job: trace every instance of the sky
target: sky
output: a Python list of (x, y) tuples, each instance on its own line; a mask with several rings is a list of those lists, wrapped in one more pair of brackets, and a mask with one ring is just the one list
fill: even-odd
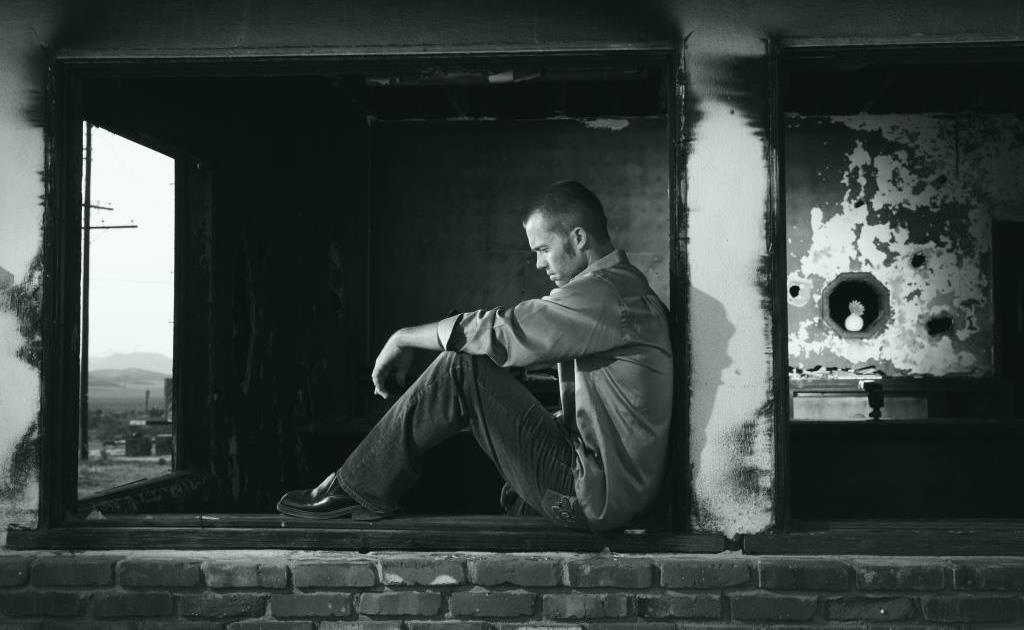
[[(93, 127), (92, 205), (108, 206), (114, 210), (92, 209), (91, 214), (91, 242), (89, 357), (103, 357), (114, 353), (157, 352), (172, 357), (173, 337), (174, 237), (174, 159), (97, 127)], [(110, 225), (138, 225), (132, 229), (98, 229)]]

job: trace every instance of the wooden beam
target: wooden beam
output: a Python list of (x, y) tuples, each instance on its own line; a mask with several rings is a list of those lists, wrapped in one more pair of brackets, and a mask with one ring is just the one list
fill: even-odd
[(66, 527), (46, 530), (12, 530), (8, 532), (7, 547), (13, 549), (236, 549), (261, 548), (329, 550), (441, 550), (528, 552), (553, 551), (597, 552), (606, 549), (616, 552), (643, 553), (719, 553), (725, 549), (724, 537), (717, 535), (658, 533), (600, 535), (558, 528), (539, 518), (482, 517), (476, 516), (412, 517), (371, 522), (350, 520), (312, 521), (287, 518), (275, 515), (152, 515), (148, 517), (108, 519), (101, 521), (79, 521)]
[(822, 529), (815, 531), (795, 531), (783, 534), (757, 534), (744, 536), (742, 549), (745, 554), (764, 555), (896, 555), (900, 556), (1001, 555), (1024, 555), (1024, 523), (1016, 521), (1002, 525), (989, 525), (966, 522), (961, 524), (947, 523), (926, 524), (894, 523), (889, 526), (875, 523), (861, 527), (850, 525), (835, 529)]

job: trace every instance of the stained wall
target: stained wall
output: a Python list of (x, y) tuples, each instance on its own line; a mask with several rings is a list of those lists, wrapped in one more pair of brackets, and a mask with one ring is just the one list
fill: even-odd
[(35, 525), (38, 500), (38, 466), (34, 446), (38, 431), (37, 419), (40, 406), (40, 378), (38, 362), (38, 309), (40, 270), (37, 257), (41, 246), (43, 145), (42, 123), (43, 107), (42, 95), (45, 59), (40, 46), (56, 27), (57, 12), (50, 2), (24, 3), (0, 5), (0, 18), (3, 34), (0, 38), (0, 202), (0, 264), (8, 273), (6, 287), (0, 289), (0, 543), (9, 522), (31, 526)]
[[(98, 56), (314, 54), (334, 51), (420, 51), (589, 46), (641, 42), (675, 36), (687, 37), (687, 83), (685, 98), (687, 155), (676, 177), (685, 193), (681, 238), (687, 247), (690, 373), (680, 375), (679, 391), (688, 391), (693, 520), (698, 529), (737, 534), (771, 527), (775, 472), (773, 423), (770, 273), (767, 104), (765, 41), (771, 37), (829, 38), (862, 43), (888, 37), (909, 41), (1021, 38), (1021, 0), (984, 0), (967, 4), (958, 2), (750, 2), (738, 1), (583, 3), (499, 2), (414, 3), (237, 1), (220, 3), (121, 2), (109, 0), (81, 5), (69, 21), (76, 27), (59, 40), (55, 34), (60, 15), (43, 2), (0, 4), (0, 205), (0, 264), (22, 282), (40, 245), (43, 138), (37, 100), (46, 76), (37, 59), (41, 44)], [(22, 342), (9, 315), (0, 315), (0, 440), (3, 446), (0, 469), (11, 480), (11, 444), (33, 426), (38, 405), (38, 372), (15, 355)], [(0, 497), (0, 521), (33, 525), (32, 496), (36, 485)]]
[(527, 245), (519, 214), (537, 193), (556, 180), (580, 180), (598, 195), (606, 209), (612, 239), (646, 275), (653, 288), (666, 303), (669, 297), (668, 186), (668, 145), (665, 119), (618, 119), (614, 126), (587, 120), (381, 122), (374, 126), (370, 269), (371, 347), (378, 348), (396, 328), (439, 319), (452, 312), (507, 305), (547, 294), (553, 286), (535, 266), (535, 257)]
[[(818, 366), (854, 369), (873, 365), (889, 376), (922, 375), (990, 376), (993, 369), (993, 334), (991, 236), (993, 219), (1021, 217), (1024, 198), (1024, 126), (1017, 117), (1005, 115), (976, 115), (907, 114), (834, 117), (788, 116), (786, 133), (787, 265), (789, 293), (789, 352), (792, 367), (805, 370)], [(843, 337), (825, 323), (822, 308), (823, 289), (841, 273), (870, 272), (889, 292), (890, 320), (876, 336), (864, 339)], [(943, 317), (953, 320), (951, 329), (939, 331), (927, 325)]]

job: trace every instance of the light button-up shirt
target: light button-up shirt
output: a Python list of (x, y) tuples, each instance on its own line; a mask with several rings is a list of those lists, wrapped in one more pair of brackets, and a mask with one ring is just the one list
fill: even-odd
[(574, 489), (583, 514), (595, 532), (624, 526), (649, 504), (656, 493), (665, 467), (672, 405), (673, 367), (667, 311), (640, 271), (632, 266), (623, 251), (616, 249), (543, 298), (527, 300), (512, 307), (469, 312), (447, 318), (438, 324), (438, 338), (445, 349), (490, 357), (496, 364), (507, 367), (557, 363), (563, 418), (571, 422), (575, 448)]

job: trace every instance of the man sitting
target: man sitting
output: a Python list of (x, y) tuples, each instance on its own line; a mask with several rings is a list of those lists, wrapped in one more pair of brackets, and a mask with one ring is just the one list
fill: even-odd
[[(409, 389), (405, 391), (338, 470), (313, 489), (286, 492), (276, 507), (283, 515), (308, 518), (335, 518), (359, 513), (372, 519), (393, 514), (402, 495), (416, 482), (423, 453), (467, 426), (513, 492), (526, 504), (558, 525), (584, 530), (601, 531), (622, 527), (648, 506), (657, 491), (665, 465), (672, 402), (673, 368), (666, 310), (644, 277), (610, 241), (603, 207), (595, 195), (579, 183), (566, 181), (553, 184), (528, 209), (523, 224), (529, 245), (536, 254), (536, 264), (556, 285), (549, 295), (504, 308), (468, 312), (432, 323), (398, 330), (385, 342), (371, 373), (376, 394), (388, 400), (393, 394), (386, 385), (392, 374), (403, 382), (414, 348), (443, 351)], [(562, 416), (553, 416), (503, 367), (520, 367), (557, 362)]]

